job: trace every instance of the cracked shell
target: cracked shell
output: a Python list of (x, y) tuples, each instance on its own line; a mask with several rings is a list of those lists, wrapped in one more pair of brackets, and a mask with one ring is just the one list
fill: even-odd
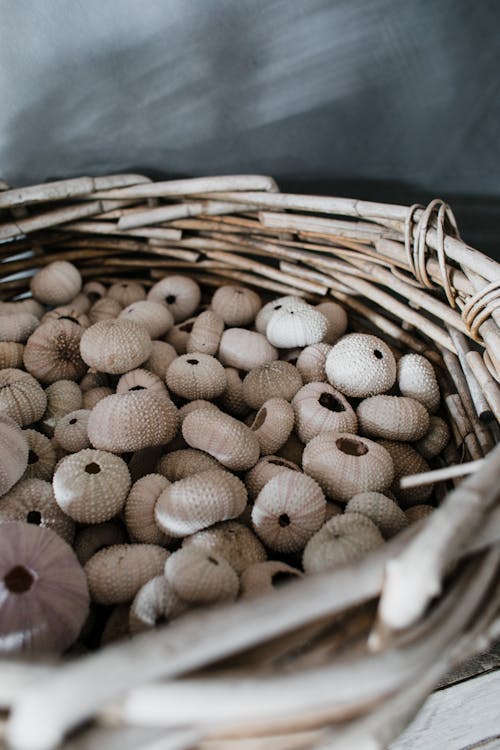
[(189, 546), (173, 553), (165, 563), (165, 578), (180, 598), (192, 604), (209, 604), (226, 601), (233, 601), (237, 597), (239, 589), (239, 577), (225, 558), (213, 552), (207, 552), (194, 546)]
[(91, 557), (84, 567), (90, 593), (92, 600), (99, 604), (108, 605), (120, 604), (131, 601), (146, 582), (162, 573), (166, 561), (170, 553), (162, 547), (150, 544), (119, 544), (102, 549)]
[(317, 383), (313, 382), (305, 385), (299, 390), (292, 400), (297, 434), (302, 442), (306, 443), (321, 433), (328, 431), (334, 431), (356, 433), (358, 424), (355, 412), (344, 396), (327, 383)]
[(255, 434), (246, 425), (232, 417), (221, 412), (216, 413), (211, 410), (202, 409), (192, 412), (185, 417), (182, 426), (182, 435), (190, 447), (204, 451), (214, 457), (225, 467), (234, 471), (248, 470), (258, 461), (260, 454), (260, 446)]
[(331, 385), (349, 397), (364, 398), (386, 392), (395, 384), (397, 370), (395, 358), (387, 344), (378, 337), (368, 334), (353, 333), (345, 336), (333, 346), (327, 358), (325, 368), (328, 381)]
[(379, 530), (373, 522), (366, 516), (352, 512), (347, 514), (335, 516), (328, 521), (309, 541), (303, 553), (303, 567), (307, 574), (333, 570), (339, 567), (356, 562), (364, 557), (370, 552), (383, 544), (384, 540)]
[(141, 325), (131, 320), (113, 319), (100, 321), (84, 331), (81, 341), (81, 356), (87, 365), (101, 372), (112, 374), (122, 374), (138, 367), (150, 357), (152, 345), (148, 331)]
[(414, 441), (420, 439), (427, 433), (430, 423), (429, 413), (424, 405), (412, 398), (400, 396), (377, 395), (365, 399), (359, 404), (356, 412), (359, 424), (360, 433), (372, 438), (382, 438), (401, 441)]

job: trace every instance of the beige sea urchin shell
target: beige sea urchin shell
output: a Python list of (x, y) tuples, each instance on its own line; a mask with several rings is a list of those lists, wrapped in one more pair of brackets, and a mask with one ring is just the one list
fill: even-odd
[(72, 309), (79, 315), (85, 315), (89, 310), (92, 304), (92, 302), (87, 295), (82, 290), (68, 303), (68, 307)]
[(122, 309), (122, 305), (117, 301), (108, 297), (103, 297), (103, 298), (94, 303), (90, 310), (88, 315), (91, 325), (103, 321), (117, 318)]
[(187, 448), (170, 452), (163, 456), (158, 463), (157, 468), (158, 473), (167, 478), (170, 482), (174, 482), (207, 470), (221, 468), (223, 467), (217, 460), (207, 453), (191, 448)]
[(47, 397), (43, 389), (33, 376), (19, 369), (11, 368), (0, 370), (0, 409), (21, 426), (27, 426), (39, 420), (45, 412)]
[(183, 322), (191, 316), (199, 306), (201, 298), (201, 291), (199, 286), (195, 281), (188, 277), (180, 275), (172, 275), (164, 278), (155, 284), (148, 292), (147, 299), (150, 300), (160, 302), (168, 307), (174, 318), (175, 323)]
[(59, 380), (48, 386), (45, 391), (47, 398), (47, 405), (41, 423), (41, 427), (50, 437), (53, 434), (55, 427), (60, 419), (67, 414), (73, 411), (80, 409), (82, 405), (82, 392), (78, 384), (73, 381), (67, 380)]
[(421, 439), (416, 442), (414, 446), (423, 457), (427, 459), (433, 458), (441, 453), (449, 442), (450, 433), (449, 428), (445, 420), (440, 417), (434, 415), (430, 417), (430, 423), (429, 430)]
[(194, 322), (186, 344), (186, 353), (198, 352), (213, 356), (218, 352), (219, 345), (224, 329), (224, 322), (220, 315), (211, 310), (206, 310), (198, 315)]
[(204, 410), (208, 409), (215, 413), (219, 413), (220, 411), (218, 406), (212, 402), (204, 399), (197, 399), (188, 402), (179, 408), (178, 412), (181, 425), (186, 417), (191, 413), (198, 410)]
[(377, 395), (364, 399), (359, 405), (356, 412), (359, 424), (360, 433), (372, 438), (383, 438), (391, 440), (408, 441), (414, 441), (423, 437), (429, 429), (430, 420), (428, 411), (421, 403), (412, 398), (400, 396)]
[(82, 406), (85, 410), (92, 410), (100, 401), (109, 396), (113, 395), (113, 391), (110, 387), (102, 386), (89, 389), (83, 393)]
[(245, 373), (240, 373), (236, 368), (225, 368), (226, 380), (226, 387), (218, 401), (223, 410), (235, 417), (244, 417), (250, 412), (250, 408), (247, 404), (243, 396), (243, 383), (242, 376)]
[(53, 446), (49, 438), (43, 434), (33, 429), (27, 429), (23, 431), (28, 443), (29, 450), (28, 459), (28, 464), (22, 478), (25, 479), (41, 479), (47, 481), (51, 481), (56, 461), (56, 454)]
[(120, 377), (116, 387), (116, 393), (119, 394), (134, 391), (146, 390), (152, 393), (162, 396), (169, 396), (164, 382), (157, 375), (144, 369), (140, 368), (139, 369), (131, 370)]
[(208, 552), (192, 545), (174, 552), (167, 560), (165, 566), (165, 578), (180, 598), (187, 602), (194, 604), (209, 604), (237, 599), (239, 587), (239, 580), (237, 574), (225, 558), (213, 552)]
[(303, 306), (293, 310), (288, 310), (284, 308), (274, 312), (267, 325), (266, 336), (269, 342), (275, 347), (284, 348), (305, 347), (322, 341), (328, 329), (328, 322), (325, 316), (311, 306)]
[(269, 302), (262, 307), (257, 314), (255, 320), (255, 326), (257, 331), (262, 334), (266, 333), (267, 326), (272, 316), (276, 311), (285, 309), (286, 311), (296, 310), (302, 307), (308, 307), (308, 303), (303, 298), (292, 295), (282, 296)]
[(335, 516), (328, 521), (309, 541), (303, 552), (303, 566), (306, 573), (318, 573), (358, 561), (371, 551), (383, 544), (384, 540), (379, 530), (369, 518), (358, 513), (352, 512), (347, 514)]
[(154, 340), (152, 343), (152, 347), (150, 356), (147, 361), (143, 364), (143, 368), (155, 374), (163, 381), (165, 380), (166, 372), (172, 361), (178, 356), (173, 346), (167, 342)]
[(30, 287), (32, 295), (37, 301), (51, 306), (64, 305), (71, 301), (81, 289), (82, 281), (81, 276), (77, 268), (72, 264), (66, 261), (54, 261), (38, 271), (32, 278), (30, 282)]
[(325, 382), (327, 378), (325, 368), (326, 360), (331, 349), (331, 345), (321, 342), (304, 348), (297, 359), (296, 366), (302, 377), (304, 383), (317, 382)]
[(152, 339), (156, 339), (165, 334), (173, 326), (174, 322), (173, 316), (169, 309), (160, 303), (149, 300), (139, 300), (125, 307), (119, 314), (118, 319), (122, 319), (131, 320), (144, 326)]
[(327, 319), (328, 325), (327, 330), (323, 338), (324, 343), (331, 345), (336, 342), (340, 337), (344, 335), (347, 329), (348, 321), (347, 313), (343, 307), (337, 303), (332, 301), (328, 301), (316, 305), (315, 309), (319, 311)]
[(353, 333), (345, 336), (332, 347), (326, 362), (326, 374), (329, 383), (349, 397), (364, 398), (386, 392), (391, 388), (396, 379), (396, 362), (393, 354), (387, 344), (378, 337), (367, 334)]
[(107, 289), (102, 283), (95, 281), (87, 281), (83, 286), (82, 291), (89, 299), (92, 304), (103, 297), (107, 294)]
[(77, 532), (73, 546), (76, 554), (81, 565), (83, 565), (95, 554), (103, 548), (124, 543), (128, 540), (124, 527), (116, 521), (109, 521), (82, 528)]
[(292, 399), (292, 406), (294, 411), (296, 428), (298, 436), (304, 444), (323, 432), (332, 431), (356, 433), (357, 429), (357, 421), (356, 414), (347, 400), (342, 394), (327, 383), (317, 383), (313, 382), (303, 386)]
[(87, 315), (79, 312), (70, 306), (68, 305), (53, 308), (42, 317), (41, 322), (42, 323), (52, 320), (66, 319), (78, 324), (83, 328), (89, 327), (90, 321)]
[(255, 563), (247, 568), (243, 571), (240, 578), (241, 592), (241, 599), (247, 599), (252, 598), (273, 592), (282, 585), (289, 582), (303, 578), (303, 573), (299, 570), (285, 563), (278, 561), (271, 560), (269, 561)]
[(130, 475), (126, 464), (120, 457), (98, 450), (86, 449), (63, 458), (57, 467), (53, 479), (54, 494), (59, 507), (76, 522), (89, 524), (98, 523), (109, 520), (123, 509), (130, 486)]
[(148, 447), (167, 444), (175, 435), (179, 423), (176, 407), (168, 396), (159, 395), (147, 390), (140, 390), (110, 395), (100, 401), (93, 408), (88, 421), (88, 437), (94, 447), (116, 453), (135, 451)]
[(133, 321), (120, 319), (114, 320), (105, 320), (93, 325), (84, 332), (81, 341), (81, 356), (88, 366), (109, 374), (121, 374), (138, 367), (147, 360), (151, 352), (151, 338), (143, 326)]
[(303, 455), (303, 470), (318, 482), (330, 499), (345, 503), (354, 495), (366, 491), (382, 492), (391, 486), (395, 474), (391, 456), (384, 447), (366, 438), (347, 433), (326, 432), (320, 434), (306, 445)]
[(2, 341), (0, 344), (0, 369), (13, 368), (18, 368), (22, 366), (23, 360), (24, 346), (23, 344), (7, 341)]
[(252, 431), (247, 426), (230, 416), (221, 412), (217, 413), (204, 409), (190, 413), (184, 420), (182, 427), (182, 435), (190, 447), (205, 451), (214, 457), (224, 466), (234, 471), (246, 470), (252, 467), (257, 461), (260, 455), (260, 448), (258, 440)]
[(222, 394), (226, 387), (226, 378), (224, 369), (218, 360), (212, 356), (200, 353), (181, 355), (171, 363), (166, 374), (166, 382), (169, 390), (178, 396), (189, 400), (202, 399), (210, 400)]
[(302, 549), (310, 538), (322, 525), (325, 519), (326, 501), (320, 486), (310, 477), (293, 471), (286, 471), (277, 475), (266, 484), (257, 497), (252, 512), (252, 522), (257, 535), (269, 548), (281, 552), (296, 552)]
[(186, 320), (172, 327), (164, 338), (165, 342), (169, 343), (175, 350), (178, 355), (186, 354), (187, 350), (187, 346), (192, 329), (197, 318), (193, 317)]
[(294, 426), (294, 412), (291, 404), (283, 399), (274, 398), (266, 401), (256, 415), (250, 427), (259, 442), (261, 455), (268, 455), (276, 453), (284, 444), (287, 441)]
[(380, 445), (390, 454), (393, 461), (394, 469), (394, 477), (392, 485), (390, 488), (397, 498), (401, 506), (405, 510), (412, 505), (424, 503), (432, 494), (434, 488), (433, 484), (401, 490), (399, 484), (402, 477), (429, 471), (430, 467), (426, 460), (415, 450), (415, 448), (406, 443), (385, 440), (381, 440)]
[(269, 398), (282, 398), (290, 402), (302, 385), (302, 378), (296, 367), (288, 362), (276, 361), (256, 367), (245, 376), (243, 383), (243, 396), (249, 407), (253, 409), (259, 409)]
[(16, 422), (12, 419), (2, 410), (0, 410), (0, 496), (4, 495), (23, 475), (27, 467), (29, 451), (29, 445), (25, 435)]
[(438, 408), (440, 401), (440, 394), (439, 387), (433, 366), (423, 355), (410, 353), (402, 356), (398, 362), (397, 368), (398, 384), (399, 389), (402, 395), (410, 397), (418, 401), (424, 405), (430, 413), (434, 413)]
[(130, 607), (129, 622), (129, 630), (132, 635), (149, 630), (160, 624), (164, 624), (182, 614), (187, 609), (187, 604), (179, 597), (163, 575), (159, 575), (146, 582), (137, 593)]
[(69, 544), (73, 541), (75, 526), (73, 520), (62, 511), (56, 502), (51, 484), (41, 479), (26, 479), (19, 482), (6, 494), (2, 498), (0, 502), (0, 523), (12, 521), (20, 521), (51, 529)]
[(143, 543), (163, 545), (169, 540), (156, 524), (155, 517), (155, 508), (158, 498), (170, 483), (167, 478), (159, 474), (149, 474), (134, 482), (125, 503), (124, 512), (124, 517), (126, 525), (132, 540)]
[(268, 455), (259, 460), (251, 470), (245, 475), (245, 482), (250, 500), (254, 500), (266, 484), (281, 472), (289, 470), (300, 472), (300, 468), (294, 463), (278, 456)]
[(364, 492), (353, 496), (346, 505), (345, 513), (354, 512), (367, 516), (378, 527), (385, 539), (390, 538), (399, 532), (409, 524), (405, 514), (393, 500), (382, 493), (374, 492)]
[(54, 437), (59, 446), (69, 453), (75, 453), (84, 449), (92, 447), (88, 435), (88, 422), (90, 414), (90, 410), (82, 409), (78, 409), (67, 414), (58, 420), (54, 433)]
[(265, 336), (256, 332), (240, 328), (230, 328), (223, 332), (220, 342), (219, 353), (220, 362), (225, 366), (232, 367), (240, 370), (249, 371), (264, 364), (274, 361), (278, 359), (278, 352), (276, 348), (269, 343)]
[(24, 351), (23, 360), (26, 370), (39, 380), (46, 383), (52, 383), (58, 380), (73, 380), (78, 381), (86, 372), (87, 368), (80, 355), (80, 344), (83, 330), (80, 325), (69, 320), (61, 318), (49, 321), (39, 326), (30, 337), (27, 342)]
[(262, 305), (259, 295), (254, 291), (245, 287), (227, 284), (218, 288), (212, 298), (211, 305), (212, 310), (219, 315), (227, 326), (236, 327), (244, 326), (252, 323), (257, 313), (260, 309)]
[(183, 541), (183, 547), (195, 546), (209, 553), (213, 552), (225, 558), (236, 572), (240, 575), (249, 566), (267, 559), (267, 554), (262, 544), (253, 532), (244, 525), (235, 521), (224, 521), (187, 537)]
[(131, 304), (145, 299), (146, 295), (144, 288), (141, 284), (133, 281), (124, 281), (115, 283), (108, 289), (107, 294), (108, 298), (115, 300), (124, 308)]
[(11, 342), (24, 343), (37, 327), (39, 323), (38, 318), (30, 313), (23, 312), (19, 312), (15, 314), (0, 314), (0, 342)]
[(166, 487), (158, 498), (155, 510), (156, 523), (166, 534), (176, 537), (187, 536), (218, 522), (235, 518), (242, 513), (246, 505), (247, 495), (245, 486), (237, 477), (221, 469), (212, 469), (189, 476)]
[(33, 298), (24, 299), (11, 302), (0, 301), (0, 314), (15, 314), (19, 312), (27, 312), (34, 315), (40, 319), (46, 308)]
[(94, 369), (90, 368), (79, 383), (81, 389), (83, 393), (94, 388), (106, 386), (109, 386), (109, 376), (105, 373), (100, 373)]
[(161, 574), (170, 552), (159, 546), (150, 544), (119, 544), (102, 549), (91, 557), (84, 567), (90, 593), (93, 600), (98, 603), (108, 605), (124, 603), (132, 600), (143, 585), (152, 578)]

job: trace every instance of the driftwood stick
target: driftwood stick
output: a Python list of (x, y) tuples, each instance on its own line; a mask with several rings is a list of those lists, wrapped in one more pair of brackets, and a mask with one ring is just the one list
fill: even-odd
[(467, 338), (462, 334), (449, 325), (448, 330), (454, 343), (463, 373), (466, 380), (472, 401), (478, 418), (483, 422), (488, 422), (492, 420), (493, 416), (487, 400), (479, 383), (467, 359), (467, 354), (472, 351)]
[(278, 188), (275, 180), (271, 177), (263, 175), (223, 175), (217, 176), (155, 182), (147, 185), (130, 187), (118, 190), (108, 190), (98, 197), (110, 197), (118, 199), (127, 198), (142, 199), (154, 197), (173, 197), (203, 194), (207, 192), (222, 191), (263, 191), (276, 192)]
[(14, 223), (0, 224), (0, 240), (8, 239), (31, 233), (38, 230), (47, 228), (85, 217), (94, 215), (99, 213), (102, 209), (101, 203), (97, 201), (79, 204), (49, 211), (24, 219), (20, 219)]
[(467, 449), (472, 459), (477, 460), (483, 456), (479, 443), (468, 418), (459, 395), (455, 393), (445, 396), (444, 402), (450, 418), (452, 427), (456, 427), (458, 434), (457, 445), (463, 444)]
[[(127, 215), (120, 218), (117, 225), (119, 230), (126, 230), (148, 225), (166, 222), (175, 219), (204, 214), (218, 214), (231, 213), (240, 209), (243, 207), (230, 203), (211, 201), (202, 201), (198, 202), (181, 203), (142, 210)], [(253, 207), (248, 206), (245, 210), (253, 210)]]
[(130, 230), (122, 232), (118, 231), (115, 224), (107, 221), (80, 221), (67, 224), (61, 227), (61, 231), (73, 231), (77, 233), (88, 234), (121, 235), (137, 237), (155, 238), (161, 240), (180, 240), (182, 236), (181, 230), (168, 228), (156, 227), (150, 227), (134, 230)]
[(470, 367), (481, 388), (495, 418), (500, 422), (500, 389), (497, 383), (491, 375), (486, 367), (480, 354), (475, 351), (471, 351), (466, 354), (466, 360)]
[(400, 483), (401, 490), (432, 484), (438, 482), (446, 481), (450, 479), (469, 475), (479, 470), (483, 467), (485, 459), (478, 460), (454, 466), (450, 466), (421, 473), (412, 475), (407, 475), (401, 478)]

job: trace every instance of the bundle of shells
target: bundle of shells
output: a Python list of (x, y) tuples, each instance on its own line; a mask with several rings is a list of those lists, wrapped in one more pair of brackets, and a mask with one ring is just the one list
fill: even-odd
[(155, 183), (137, 174), (71, 180), (0, 192), (1, 283), (0, 326), (0, 694), (6, 741), (12, 750), (160, 745), (175, 748), (326, 748), (385, 747), (399, 734), (437, 683), (456, 665), (486, 646), (499, 631), (500, 497), (500, 397), (499, 266), (461, 241), (450, 208), (440, 201), (409, 208), (335, 198), (280, 194), (272, 178), (257, 176), (227, 176)]

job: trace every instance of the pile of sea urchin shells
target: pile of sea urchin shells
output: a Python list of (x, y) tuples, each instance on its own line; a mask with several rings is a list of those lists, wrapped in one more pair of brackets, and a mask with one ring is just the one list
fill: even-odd
[(283, 581), (354, 562), (432, 510), (432, 484), (400, 491), (400, 477), (425, 471), (448, 442), (448, 425), (437, 413), (441, 398), (433, 365), (420, 354), (399, 355), (377, 336), (350, 331), (346, 311), (333, 300), (315, 306), (294, 295), (264, 303), (255, 291), (236, 285), (221, 286), (206, 300), (197, 282), (180, 274), (167, 276), (148, 290), (131, 279), (107, 287), (93, 280), (83, 285), (79, 271), (67, 261), (48, 264), (31, 279), (32, 298), (0, 305), (0, 651), (63, 651), (69, 647), (86, 648), (172, 620), (192, 608), (267, 594)]

